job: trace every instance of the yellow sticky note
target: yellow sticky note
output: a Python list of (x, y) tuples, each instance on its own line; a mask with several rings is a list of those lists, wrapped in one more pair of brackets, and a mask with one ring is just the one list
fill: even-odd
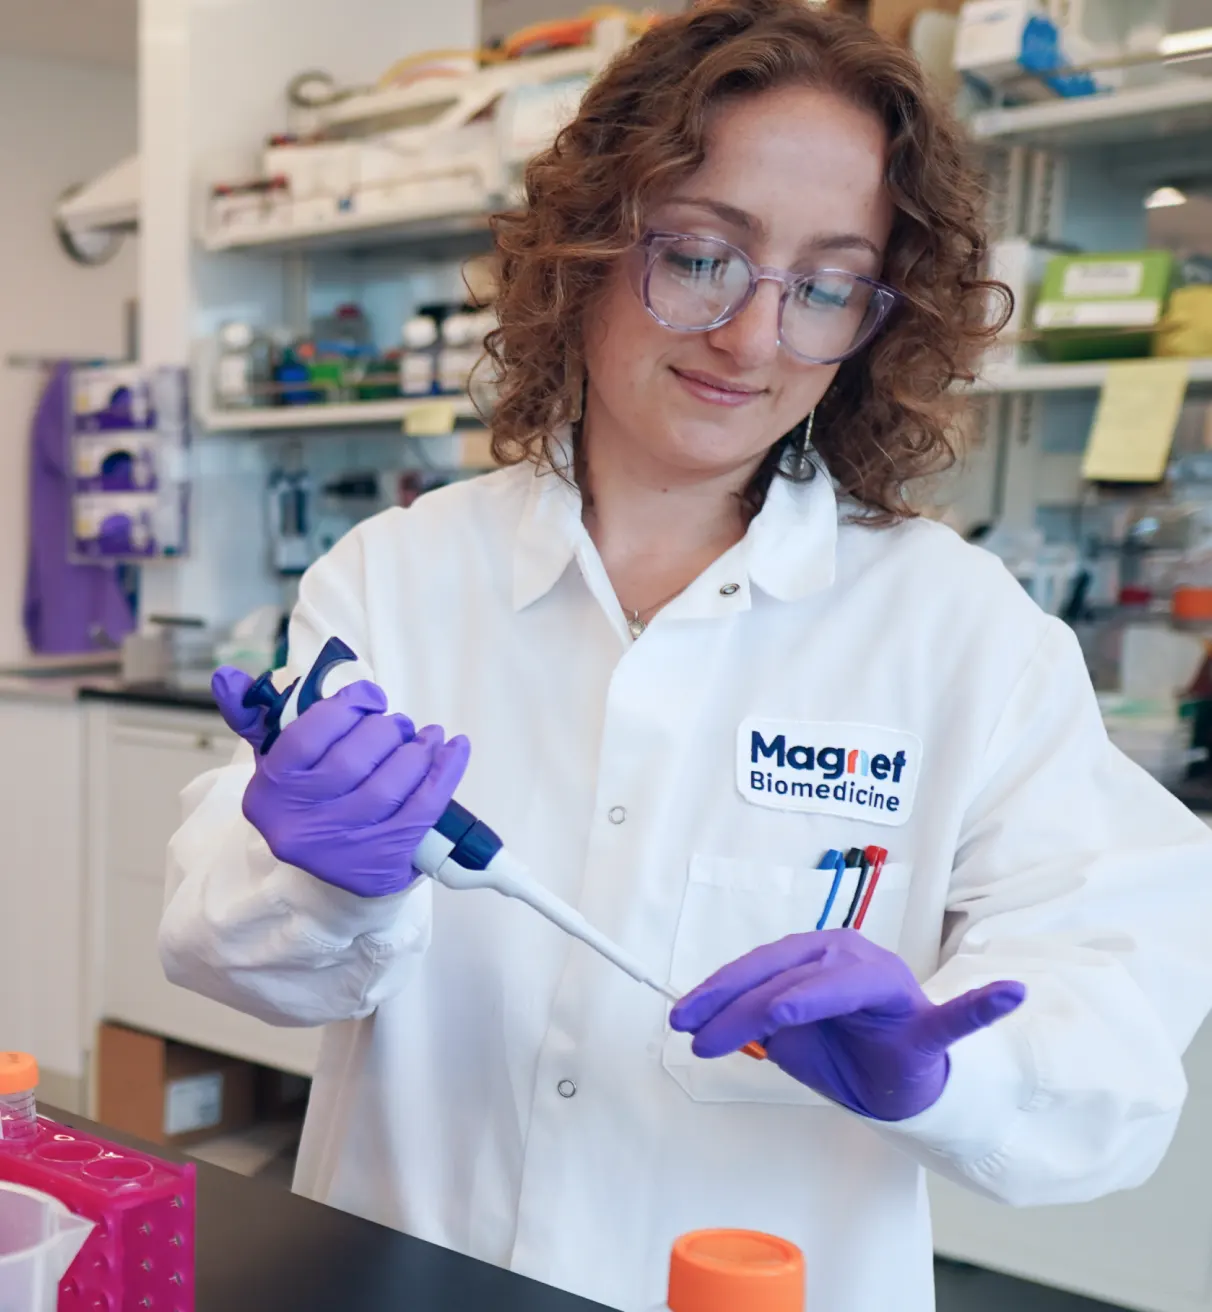
[(446, 400), (436, 400), (431, 402), (423, 402), (412, 407), (405, 414), (403, 427), (406, 434), (413, 437), (441, 436), (452, 433), (456, 419), (454, 403)]
[(1152, 483), (1159, 481), (1164, 475), (1188, 383), (1189, 363), (1182, 359), (1153, 359), (1111, 363), (1103, 386), (1083, 460), (1082, 473), (1087, 480)]

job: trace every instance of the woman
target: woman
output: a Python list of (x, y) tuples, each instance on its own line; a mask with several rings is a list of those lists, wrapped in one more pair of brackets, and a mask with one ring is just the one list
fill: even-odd
[[(327, 1025), (295, 1184), (303, 1193), (631, 1312), (659, 1302), (672, 1237), (696, 1226), (746, 1226), (784, 1234), (806, 1250), (815, 1306), (841, 1312), (932, 1307), (931, 1242), (923, 1166), (1014, 1204), (1077, 1201), (1143, 1181), (1165, 1152), (1186, 1091), (1179, 1056), (1208, 1008), (1212, 844), (1201, 823), (1109, 746), (1074, 638), (1036, 609), (994, 559), (908, 511), (906, 482), (945, 463), (950, 386), (969, 373), (990, 321), (978, 197), (955, 127), (928, 95), (913, 61), (848, 19), (790, 0), (725, 0), (664, 22), (623, 53), (589, 92), (575, 121), (527, 171), (527, 209), (497, 222), (503, 262), (494, 445), (508, 468), (363, 524), (306, 576), (291, 630), (291, 678), (336, 634), (360, 653), (372, 677), (311, 708), (272, 748), (194, 784), (172, 848), (161, 954), (173, 981), (278, 1024)], [(687, 996), (675, 1010), (519, 904), (414, 879), (410, 857), (456, 789), (545, 883)], [(242, 707), (249, 680), (228, 669), (215, 679), (223, 715), (255, 747), (263, 713)], [(828, 849), (888, 850), (866, 882), (817, 868)], [(401, 712), (466, 732), (414, 729)], [(752, 1039), (768, 1045), (767, 1062), (738, 1053)]]

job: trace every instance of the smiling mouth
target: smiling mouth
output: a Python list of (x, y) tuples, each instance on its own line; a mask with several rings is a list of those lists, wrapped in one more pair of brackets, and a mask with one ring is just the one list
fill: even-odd
[(753, 389), (707, 374), (694, 371), (685, 371), (671, 366), (671, 371), (688, 391), (700, 399), (716, 404), (734, 406), (744, 404), (764, 394), (764, 389)]

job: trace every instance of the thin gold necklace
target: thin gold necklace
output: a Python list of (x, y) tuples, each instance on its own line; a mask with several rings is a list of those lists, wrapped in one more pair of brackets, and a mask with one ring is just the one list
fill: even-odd
[(641, 618), (642, 614), (648, 614), (653, 615), (678, 596), (685, 590), (684, 586), (668, 596), (645, 608), (643, 612), (637, 609), (623, 608), (629, 631), (634, 639), (638, 639), (648, 627), (648, 621)]

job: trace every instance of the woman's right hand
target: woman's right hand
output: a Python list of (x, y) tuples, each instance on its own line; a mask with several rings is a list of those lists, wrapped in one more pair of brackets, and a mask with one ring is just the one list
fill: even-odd
[[(284, 730), (268, 755), (256, 754), (256, 771), (244, 794), (243, 811), (279, 860), (300, 868), (327, 883), (366, 898), (401, 892), (417, 878), (412, 859), (422, 838), (441, 818), (466, 770), (471, 747), (461, 735), (445, 741), (443, 729), (431, 725), (416, 732), (407, 716), (386, 714), (387, 697), (376, 684), (360, 681), (315, 704)], [(264, 736), (263, 712), (245, 709), (242, 699), (253, 681), (240, 671), (225, 668), (217, 672), (212, 685), (217, 704), (228, 726), (257, 749)]]

